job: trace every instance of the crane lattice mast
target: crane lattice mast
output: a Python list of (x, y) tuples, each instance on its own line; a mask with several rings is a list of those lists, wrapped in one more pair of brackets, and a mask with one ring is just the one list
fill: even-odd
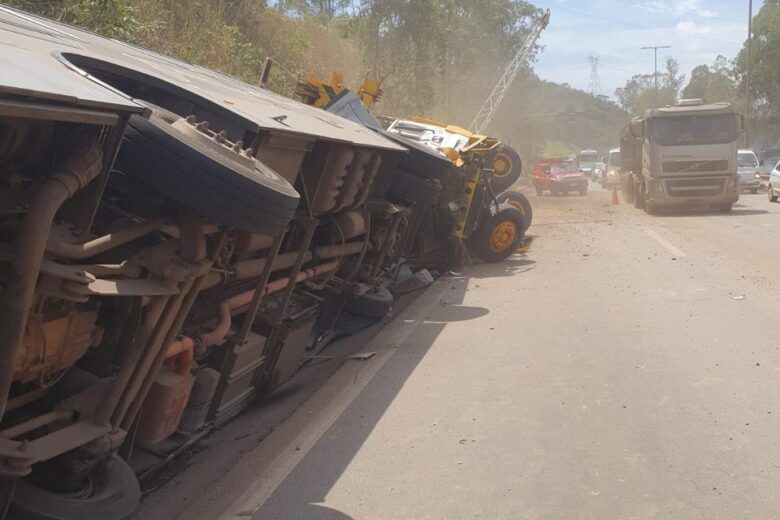
[(508, 90), (515, 78), (519, 69), (525, 61), (542, 32), (549, 24), (550, 12), (548, 9), (540, 20), (534, 26), (526, 41), (508, 65), (502, 76), (485, 102), (469, 126), (469, 130), (477, 134), (482, 134), (489, 124)]

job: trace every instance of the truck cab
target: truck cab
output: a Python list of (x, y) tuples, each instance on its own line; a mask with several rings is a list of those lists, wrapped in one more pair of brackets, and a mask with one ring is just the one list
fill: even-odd
[(631, 190), (635, 205), (651, 214), (664, 207), (683, 207), (710, 206), (727, 213), (740, 196), (737, 172), (737, 141), (743, 127), (743, 119), (729, 103), (705, 104), (700, 100), (683, 100), (674, 106), (647, 110), (643, 116), (635, 118), (621, 134), (621, 165), (627, 178), (625, 188)]

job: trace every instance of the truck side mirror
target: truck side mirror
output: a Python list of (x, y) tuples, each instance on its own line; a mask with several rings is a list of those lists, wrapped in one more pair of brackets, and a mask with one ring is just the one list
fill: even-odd
[(645, 137), (644, 125), (644, 121), (632, 121), (630, 124), (630, 130), (633, 137), (637, 138), (641, 138)]

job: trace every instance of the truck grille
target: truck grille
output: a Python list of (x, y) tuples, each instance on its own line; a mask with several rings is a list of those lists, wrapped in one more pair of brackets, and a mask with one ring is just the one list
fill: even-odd
[(664, 181), (665, 190), (670, 196), (677, 197), (710, 196), (715, 196), (721, 194), (725, 188), (728, 178), (723, 177), (711, 178), (670, 179)]
[(712, 172), (726, 171), (728, 168), (728, 160), (712, 160), (708, 161), (686, 161), (664, 162), (663, 165), (663, 171), (667, 173)]

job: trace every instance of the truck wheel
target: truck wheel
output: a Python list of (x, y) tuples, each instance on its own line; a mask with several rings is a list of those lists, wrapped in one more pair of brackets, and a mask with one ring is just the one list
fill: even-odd
[(583, 188), (585, 189), (580, 189), (579, 192), (580, 195), (583, 196), (587, 195), (588, 190), (586, 189), (588, 188)]
[(110, 461), (98, 465), (95, 469), (81, 492), (73, 493), (57, 493), (36, 485), (29, 479), (20, 480), (17, 485), (10, 512), (10, 518), (14, 520), (118, 520), (128, 518), (140, 502), (141, 494), (138, 482), (132, 470), (126, 462), (115, 455)]
[(431, 181), (400, 169), (396, 169), (388, 194), (388, 198), (395, 202), (417, 202), (421, 204), (432, 205), (437, 203), (440, 199), (442, 188), (440, 184)]
[(718, 211), (722, 213), (727, 213), (731, 212), (733, 204), (732, 206), (731, 202), (726, 204), (722, 204), (717, 206)]
[(494, 172), (491, 181), (491, 186), (495, 192), (500, 192), (508, 189), (518, 180), (522, 172), (522, 161), (519, 155), (514, 149), (507, 145), (503, 145), (492, 158), (492, 167)]
[(517, 191), (505, 191), (497, 197), (499, 204), (505, 202), (519, 210), (523, 214), (525, 221), (525, 228), (522, 230), (524, 234), (532, 223), (533, 217), (533, 211), (530, 202), (525, 195)]
[(771, 184), (767, 186), (767, 190), (768, 198), (769, 202), (774, 203), (778, 201), (778, 197), (774, 192), (774, 190)]
[(634, 199), (633, 180), (629, 177), (627, 181), (623, 181), (621, 184), (621, 188), (623, 192), (626, 202), (633, 204), (634, 203)]
[(299, 195), (287, 181), (261, 162), (242, 156), (226, 147), (212, 146), (205, 134), (198, 135), (183, 129), (181, 118), (173, 120), (174, 115), (149, 104), (153, 111), (149, 121), (139, 116), (131, 116), (115, 164), (115, 169), (148, 185), (161, 194), (220, 223), (243, 230), (271, 235), (277, 234), (286, 228), (298, 207)]
[(642, 183), (638, 184), (634, 183), (633, 186), (634, 193), (633, 198), (633, 204), (636, 209), (643, 209), (644, 205), (644, 193), (642, 188), (643, 184)]
[(345, 309), (353, 314), (366, 317), (382, 319), (388, 314), (394, 302), (392, 294), (384, 286), (375, 286), (366, 293), (358, 297), (347, 302)]
[(487, 262), (496, 262), (504, 260), (513, 253), (522, 237), (525, 224), (523, 215), (515, 208), (505, 203), (500, 205), (497, 210), (494, 206), (490, 208), (490, 216), (483, 221), (473, 236), (469, 239), (468, 243), (478, 256)]

